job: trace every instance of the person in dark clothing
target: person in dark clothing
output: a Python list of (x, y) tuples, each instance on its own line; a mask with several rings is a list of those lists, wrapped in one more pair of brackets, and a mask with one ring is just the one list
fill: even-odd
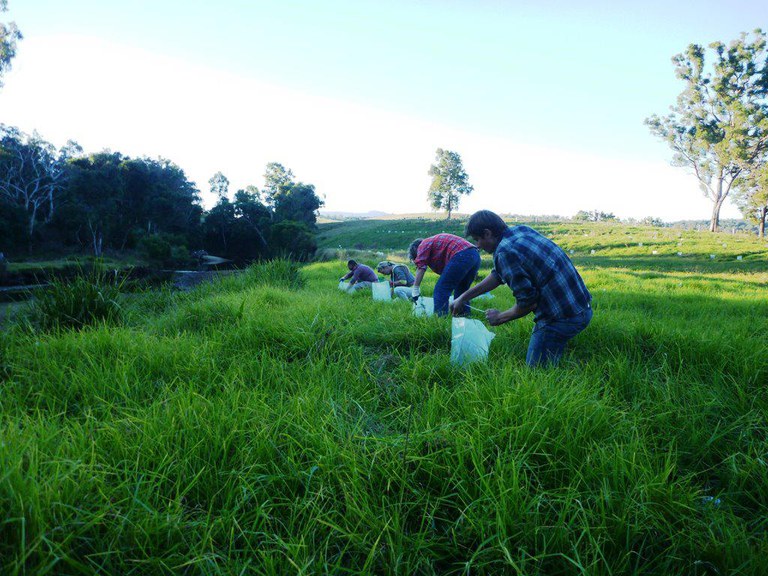
[(526, 361), (529, 366), (556, 364), (562, 356), (567, 342), (586, 328), (592, 319), (591, 296), (578, 272), (565, 252), (553, 242), (528, 226), (509, 226), (496, 214), (486, 209), (472, 214), (464, 230), (481, 249), (493, 255), (494, 269), (485, 279), (454, 300), (450, 308), (454, 315), (462, 313), (465, 301), (494, 289), (503, 283), (511, 289), (516, 301), (513, 307), (505, 311), (491, 309), (486, 311), (486, 318), (491, 325), (496, 326), (534, 313), (535, 326), (529, 344)]
[(347, 264), (349, 271), (347, 274), (340, 278), (340, 282), (344, 282), (348, 279), (351, 279), (349, 283), (350, 290), (359, 290), (365, 288), (370, 288), (372, 283), (378, 282), (378, 277), (373, 269), (366, 265), (357, 263), (355, 260), (350, 259)]

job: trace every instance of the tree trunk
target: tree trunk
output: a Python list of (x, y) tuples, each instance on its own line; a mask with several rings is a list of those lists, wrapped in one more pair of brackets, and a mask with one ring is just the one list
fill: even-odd
[(33, 204), (33, 209), (30, 217), (28, 229), (29, 229), (29, 234), (30, 244), (32, 241), (35, 224), (38, 206), (37, 204)]
[(717, 232), (719, 225), (719, 214), (723, 203), (726, 198), (720, 198), (714, 202), (714, 204), (709, 228), (710, 232)]
[(97, 258), (101, 257), (102, 253), (103, 239), (103, 234), (100, 225), (94, 226), (89, 220), (89, 229), (91, 233), (92, 238), (92, 242), (94, 254)]
[(759, 222), (759, 238), (765, 238), (765, 226), (766, 218), (768, 211), (768, 206), (761, 207), (761, 212)]
[(93, 233), (93, 241), (94, 255), (99, 259), (102, 255), (103, 236), (100, 231)]

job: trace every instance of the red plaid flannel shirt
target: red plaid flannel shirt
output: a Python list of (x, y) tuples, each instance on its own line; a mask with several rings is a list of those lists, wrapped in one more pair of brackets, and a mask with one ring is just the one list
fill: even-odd
[(451, 234), (443, 233), (424, 239), (419, 246), (416, 257), (414, 261), (415, 265), (419, 270), (428, 267), (438, 274), (441, 274), (450, 259), (457, 253), (469, 248), (474, 248), (474, 245), (462, 238)]

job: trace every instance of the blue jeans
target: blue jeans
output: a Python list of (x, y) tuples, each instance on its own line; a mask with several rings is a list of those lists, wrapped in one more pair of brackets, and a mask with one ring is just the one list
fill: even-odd
[(530, 367), (553, 365), (558, 363), (564, 352), (567, 342), (585, 329), (591, 321), (593, 313), (589, 306), (574, 316), (564, 319), (536, 322), (530, 341), (526, 358), (526, 362)]
[[(434, 302), (434, 311), (437, 316), (445, 316), (448, 312), (448, 301), (452, 292), (455, 299), (469, 289), (477, 274), (480, 264), (480, 257), (479, 250), (475, 248), (468, 248), (455, 254), (448, 262), (435, 286), (433, 294)], [(464, 308), (464, 314), (469, 314), (470, 310), (468, 301)]]

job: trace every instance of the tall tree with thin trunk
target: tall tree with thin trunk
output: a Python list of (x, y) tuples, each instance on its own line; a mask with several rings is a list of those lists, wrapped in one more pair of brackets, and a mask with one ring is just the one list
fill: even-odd
[(63, 189), (66, 176), (66, 162), (75, 154), (81, 152), (79, 146), (71, 141), (59, 150), (36, 134), (28, 135), (13, 127), (0, 125), (0, 198), (9, 204), (21, 206), (28, 216), (27, 232), (31, 242), (34, 235), (36, 225), (42, 222), (48, 223), (53, 218), (57, 205), (58, 196)]
[(766, 147), (768, 136), (766, 96), (768, 92), (768, 69), (765, 34), (758, 28), (750, 39), (746, 33), (726, 47), (723, 43), (715, 42), (709, 45), (713, 55), (713, 62), (709, 66), (705, 58), (706, 50), (700, 45), (690, 44), (685, 52), (674, 57), (675, 75), (686, 84), (668, 116), (653, 115), (646, 120), (652, 134), (666, 141), (674, 151), (673, 165), (692, 169), (704, 193), (713, 203), (710, 231), (717, 231), (720, 211), (727, 197), (749, 166), (761, 157)]
[(290, 169), (286, 169), (282, 164), (275, 162), (271, 162), (266, 165), (266, 171), (264, 175), (265, 183), (263, 190), (265, 200), (268, 206), (274, 207), (277, 201), (279, 196), (289, 190), (294, 184), (294, 175)]
[(743, 180), (734, 193), (736, 203), (746, 220), (758, 224), (758, 237), (765, 238), (765, 226), (768, 215), (768, 157), (760, 166), (746, 174)]
[(460, 155), (456, 152), (440, 149), (436, 150), (436, 164), (431, 165), (429, 172), (432, 180), (428, 194), (428, 199), (433, 209), (438, 210), (447, 210), (447, 219), (451, 219), (451, 215), (458, 207), (461, 196), (470, 194), (473, 190), (473, 186), (469, 183), (468, 176), (463, 167)]
[(212, 195), (213, 194), (220, 200), (223, 198), (228, 198), (229, 181), (223, 173), (219, 171), (212, 176), (209, 180), (209, 184)]

